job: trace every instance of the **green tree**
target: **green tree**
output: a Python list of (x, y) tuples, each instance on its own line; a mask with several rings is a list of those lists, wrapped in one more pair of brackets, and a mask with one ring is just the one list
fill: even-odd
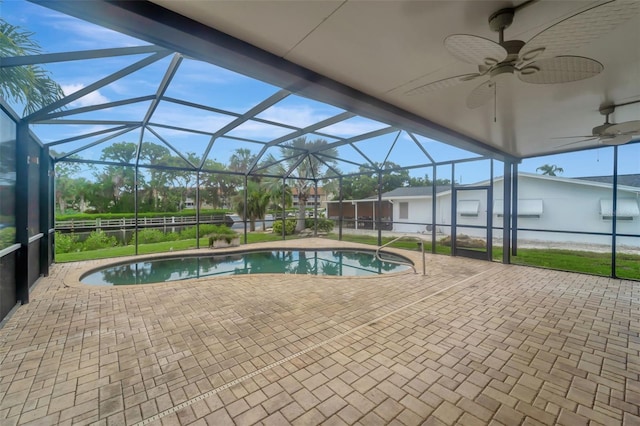
[[(90, 196), (92, 200), (92, 205), (100, 212), (134, 212), (135, 170), (132, 166), (111, 165), (106, 167), (101, 171), (94, 172), (96, 182), (93, 186)], [(110, 161), (121, 163), (133, 164), (135, 160), (137, 144), (129, 142), (118, 142), (103, 149), (101, 156), (101, 160)], [(142, 188), (145, 184), (141, 175), (139, 178), (139, 184)]]
[[(0, 68), (0, 95), (6, 99), (24, 104), (24, 115), (30, 114), (64, 97), (64, 93), (61, 87), (50, 77), (49, 73), (39, 66), (33, 65)], [(24, 30), (17, 26), (10, 24), (0, 18), (0, 58), (5, 57), (22, 56), (43, 53), (38, 43), (32, 39), (34, 34)]]
[[(235, 207), (236, 209), (236, 213), (244, 219), (242, 220), (250, 220), (250, 231), (255, 231), (255, 224), (256, 220), (262, 218), (263, 220), (263, 232), (265, 228), (264, 218), (271, 198), (270, 194), (266, 191), (263, 188), (258, 182), (248, 181), (247, 188), (243, 189), (236, 197)], [(246, 217), (245, 215), (245, 191), (247, 191), (247, 200)]]
[[(343, 199), (362, 199), (376, 195), (378, 192), (378, 178), (377, 173), (371, 173), (371, 169), (360, 166), (359, 171), (366, 174), (349, 177), (343, 179)], [(380, 169), (380, 163), (374, 163), (375, 167), (382, 171), (382, 186), (381, 191), (382, 193), (390, 191), (396, 188), (408, 185), (411, 179), (407, 170), (397, 170), (400, 166), (392, 162), (388, 162)]]
[[(55, 203), (58, 207), (61, 214), (65, 213), (67, 209), (67, 202), (75, 199), (76, 188), (74, 176), (79, 172), (80, 168), (79, 163), (69, 162), (57, 162), (55, 165)], [(63, 153), (59, 154), (56, 151), (52, 150), (50, 155), (57, 156), (63, 155)]]
[[(155, 211), (166, 210), (165, 206), (161, 206), (161, 200), (166, 200), (167, 188), (172, 178), (173, 170), (167, 170), (155, 168), (148, 168), (149, 180), (146, 186), (147, 204), (149, 206), (146, 210)], [(149, 142), (143, 142), (141, 147), (140, 158), (150, 165), (167, 165), (171, 163), (173, 158), (169, 149), (160, 145)]]
[[(282, 162), (274, 166), (276, 174), (284, 175), (291, 169), (295, 167), (299, 179), (292, 180), (292, 187), (296, 189), (294, 192), (298, 197), (298, 214), (296, 228), (297, 233), (305, 229), (305, 217), (306, 207), (311, 191), (314, 186), (314, 180), (322, 179), (328, 169), (327, 165), (333, 166), (337, 163), (333, 160), (327, 160), (327, 164), (319, 160), (313, 153), (317, 152), (321, 152), (331, 157), (337, 157), (337, 150), (334, 148), (329, 148), (327, 140), (319, 139), (308, 141), (305, 136), (295, 139), (281, 148), (283, 158), (288, 158)], [(290, 158), (292, 151), (298, 152), (302, 152), (301, 156)]]
[(558, 165), (544, 164), (536, 169), (536, 171), (540, 171), (543, 175), (553, 176), (557, 176), (557, 174), (562, 174), (565, 170), (561, 167), (556, 166)]
[(255, 159), (255, 155), (251, 154), (251, 150), (244, 148), (239, 148), (234, 151), (229, 160), (229, 170), (236, 172), (247, 173), (250, 166)]

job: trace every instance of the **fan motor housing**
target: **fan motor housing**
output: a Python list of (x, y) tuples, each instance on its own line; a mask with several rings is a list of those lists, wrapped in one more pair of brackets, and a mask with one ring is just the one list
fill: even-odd
[(608, 123), (605, 123), (605, 124), (597, 126), (592, 129), (592, 135), (595, 136), (602, 136), (606, 130), (608, 128), (612, 125)]
[(498, 11), (492, 14), (489, 18), (489, 25), (492, 31), (499, 32), (507, 28), (512, 24), (514, 16), (514, 8), (505, 8)]

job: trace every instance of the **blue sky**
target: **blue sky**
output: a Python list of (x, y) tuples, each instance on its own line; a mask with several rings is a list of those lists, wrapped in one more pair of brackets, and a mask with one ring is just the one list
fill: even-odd
[[(4, 0), (0, 5), (0, 13), (5, 20), (30, 31), (46, 53), (142, 45), (148, 44), (135, 39), (22, 0)], [(280, 89), (209, 64), (185, 58), (165, 95), (241, 114)], [(68, 108), (75, 108), (135, 97), (154, 94), (171, 58), (170, 56), (73, 102)], [(68, 95), (149, 55), (138, 55), (105, 59), (47, 64), (46, 68)], [(595, 150), (524, 160), (520, 166), (521, 171), (536, 173), (536, 168), (544, 164), (554, 164), (564, 169), (564, 176), (572, 177), (612, 174), (612, 150), (610, 146)], [(258, 118), (302, 127), (339, 114), (340, 109), (294, 95), (290, 96), (261, 113)], [(209, 132), (216, 131), (235, 117), (163, 102), (155, 113), (152, 121)], [(157, 132), (180, 151), (202, 154), (209, 140), (207, 136), (156, 127)], [(45, 143), (109, 127), (95, 124), (82, 126), (62, 125), (36, 125), (33, 130)], [(147, 101), (116, 108), (84, 114), (75, 118), (140, 121), (151, 102)], [(231, 136), (267, 141), (286, 134), (289, 130), (251, 120), (232, 131)], [(402, 132), (387, 160), (406, 165), (429, 162), (406, 134)], [(323, 129), (325, 133), (347, 137), (387, 126), (360, 116)], [(374, 161), (383, 162), (398, 133), (394, 133), (356, 145)], [(216, 143), (209, 158), (226, 163), (236, 148), (248, 148), (256, 154), (261, 145), (227, 139)], [(619, 169), (620, 174), (640, 173), (640, 144), (621, 146)], [(474, 156), (455, 148), (419, 137), (427, 151), (438, 161)], [(466, 184), (488, 178), (488, 162), (460, 166), (455, 179)], [(82, 152), (82, 158), (98, 159), (103, 147), (122, 140), (137, 142), (140, 132), (136, 130)], [(347, 145), (338, 149), (339, 158), (362, 162), (360, 155)], [(54, 149), (69, 152), (101, 138), (96, 137), (59, 146)], [(145, 131), (144, 140), (162, 144), (155, 135)], [(354, 171), (358, 167), (341, 162), (338, 166), (345, 172)], [(431, 175), (430, 169), (417, 169), (411, 174), (417, 176)], [(496, 164), (495, 175), (502, 175), (502, 164)], [(279, 149), (273, 149), (267, 152), (280, 156)], [(16, 110), (21, 111), (23, 107), (16, 105)]]

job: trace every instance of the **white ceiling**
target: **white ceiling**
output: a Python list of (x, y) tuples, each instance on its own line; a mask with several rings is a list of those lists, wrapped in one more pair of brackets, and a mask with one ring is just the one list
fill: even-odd
[[(623, 103), (640, 100), (640, 18), (638, 14), (602, 37), (564, 55), (587, 56), (604, 64), (604, 71), (596, 77), (576, 82), (551, 85), (524, 84), (515, 77), (498, 91), (497, 101), (472, 110), (466, 107), (466, 95), (483, 80), (476, 80), (422, 95), (406, 96), (407, 91), (433, 81), (456, 75), (476, 72), (475, 66), (453, 58), (444, 47), (443, 41), (448, 35), (458, 33), (477, 35), (497, 41), (499, 35), (489, 30), (488, 17), (501, 8), (519, 6), (522, 1), (361, 1), (282, 1), (260, 0), (251, 1), (153, 0), (157, 4), (372, 96), (515, 156), (531, 156), (597, 145), (597, 141), (562, 147), (558, 146), (574, 140), (552, 140), (556, 137), (591, 134), (591, 128), (605, 122), (598, 110), (602, 103)], [(505, 32), (505, 38), (527, 41), (542, 30), (565, 18), (601, 3), (592, 1), (541, 1), (533, 2), (517, 10), (514, 22)], [(640, 103), (619, 107), (611, 117), (616, 122), (640, 119)]]

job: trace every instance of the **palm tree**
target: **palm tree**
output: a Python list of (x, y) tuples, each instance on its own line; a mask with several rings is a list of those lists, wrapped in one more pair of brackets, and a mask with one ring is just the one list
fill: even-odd
[[(337, 157), (337, 150), (334, 148), (328, 148), (329, 143), (323, 139), (318, 139), (311, 141), (307, 141), (306, 137), (301, 137), (295, 139), (288, 144), (282, 147), (282, 157), (287, 159), (275, 166), (277, 174), (283, 175), (295, 166), (299, 179), (294, 180), (293, 185), (296, 190), (298, 197), (298, 215), (296, 227), (296, 233), (305, 229), (305, 217), (306, 205), (313, 187), (313, 180), (324, 178), (328, 165), (333, 166), (337, 163), (329, 158), (322, 161), (312, 154), (321, 152), (331, 157)], [(301, 156), (289, 158), (294, 148), (296, 152), (302, 152)]]
[(556, 166), (557, 165), (544, 164), (536, 169), (536, 171), (540, 171), (543, 175), (553, 176), (557, 176), (557, 172), (558, 173), (560, 174), (564, 172), (563, 168)]
[(252, 155), (250, 150), (245, 148), (237, 148), (231, 156), (229, 160), (229, 168), (231, 171), (238, 172), (247, 173), (249, 167), (254, 160), (256, 155)]
[[(237, 214), (245, 220), (249, 219), (250, 223), (250, 231), (255, 231), (255, 221), (258, 219), (263, 218), (263, 232), (265, 229), (264, 217), (271, 199), (270, 195), (266, 190), (265, 192), (258, 182), (249, 181), (246, 188), (237, 195), (235, 205)], [(245, 198), (244, 191), (247, 190), (247, 199), (246, 218), (245, 215)]]
[[(64, 93), (59, 84), (55, 82), (43, 68), (35, 65), (20, 66), (0, 68), (0, 94), (3, 98), (25, 104), (23, 115), (28, 115), (64, 97)], [(0, 18), (0, 58), (5, 57), (32, 55), (41, 53), (41, 47), (32, 39), (33, 33), (23, 30), (19, 27), (10, 24)]]

